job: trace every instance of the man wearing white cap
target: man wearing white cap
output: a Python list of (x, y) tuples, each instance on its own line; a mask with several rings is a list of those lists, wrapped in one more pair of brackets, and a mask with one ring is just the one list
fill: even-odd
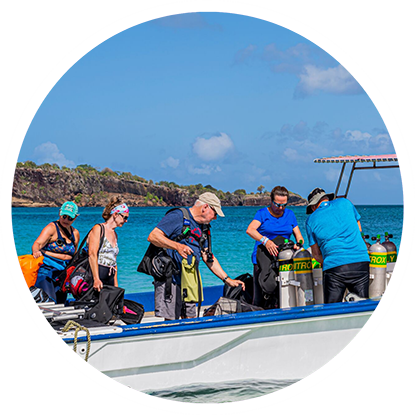
[(318, 262), (322, 263), (323, 273), (324, 303), (341, 302), (346, 289), (362, 298), (368, 298), (369, 280), (369, 257), (366, 246), (361, 234), (360, 216), (353, 204), (347, 198), (334, 199), (334, 193), (326, 194), (322, 188), (316, 188), (309, 194), (306, 212), (309, 216), (306, 221), (306, 229), (313, 256)]
[[(148, 241), (157, 247), (166, 249), (168, 254), (176, 263), (179, 272), (172, 277), (171, 290), (171, 295), (166, 296), (166, 282), (154, 280), (155, 290), (155, 316), (163, 317), (167, 320), (179, 319), (181, 317), (191, 318), (196, 316), (196, 303), (191, 301), (183, 301), (181, 290), (182, 275), (186, 267), (196, 264), (196, 272), (198, 272), (198, 265), (201, 259), (205, 262), (208, 268), (227, 285), (233, 287), (240, 285), (245, 286), (242, 281), (231, 279), (222, 268), (217, 258), (212, 255), (208, 257), (208, 240), (201, 240), (206, 225), (219, 216), (224, 217), (219, 198), (211, 192), (207, 192), (200, 195), (192, 207), (188, 208), (189, 218), (185, 218), (183, 212), (179, 209), (175, 209), (167, 213), (149, 235)], [(185, 239), (176, 240), (183, 233), (184, 223), (187, 228)]]

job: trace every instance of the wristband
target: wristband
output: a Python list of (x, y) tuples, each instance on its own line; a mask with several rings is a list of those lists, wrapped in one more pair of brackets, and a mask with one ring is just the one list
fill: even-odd
[(228, 276), (227, 276), (222, 280), (225, 284), (225, 281), (230, 277)]
[(269, 238), (268, 238), (264, 236), (263, 236), (260, 241), (260, 243), (264, 245), (264, 247), (269, 240)]

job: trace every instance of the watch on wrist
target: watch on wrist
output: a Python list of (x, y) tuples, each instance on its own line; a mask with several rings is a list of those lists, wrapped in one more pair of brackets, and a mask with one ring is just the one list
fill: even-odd
[(225, 284), (225, 281), (230, 277), (228, 276), (227, 276), (222, 280)]

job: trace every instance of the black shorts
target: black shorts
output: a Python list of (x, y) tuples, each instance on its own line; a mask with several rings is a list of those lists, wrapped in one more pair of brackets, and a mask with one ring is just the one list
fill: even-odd
[(333, 303), (342, 301), (347, 287), (349, 292), (357, 295), (362, 298), (369, 298), (369, 262), (358, 262), (344, 265), (328, 269), (323, 272), (324, 303)]
[(107, 267), (107, 266), (100, 265), (98, 266), (99, 272), (99, 277), (101, 281), (104, 285), (114, 286), (114, 282), (115, 272), (114, 268)]

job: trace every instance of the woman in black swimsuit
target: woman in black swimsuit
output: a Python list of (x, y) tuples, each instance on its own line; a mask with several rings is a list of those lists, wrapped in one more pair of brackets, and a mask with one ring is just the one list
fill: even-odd
[(61, 206), (58, 220), (50, 223), (44, 228), (32, 246), (32, 255), (37, 258), (43, 255), (44, 257), (43, 263), (39, 269), (37, 279), (35, 286), (44, 290), (49, 297), (56, 302), (65, 302), (65, 297), (56, 294), (60, 287), (56, 281), (57, 276), (64, 270), (67, 264), (76, 252), (80, 237), (78, 230), (71, 226), (78, 215), (78, 208), (76, 204), (68, 201)]

